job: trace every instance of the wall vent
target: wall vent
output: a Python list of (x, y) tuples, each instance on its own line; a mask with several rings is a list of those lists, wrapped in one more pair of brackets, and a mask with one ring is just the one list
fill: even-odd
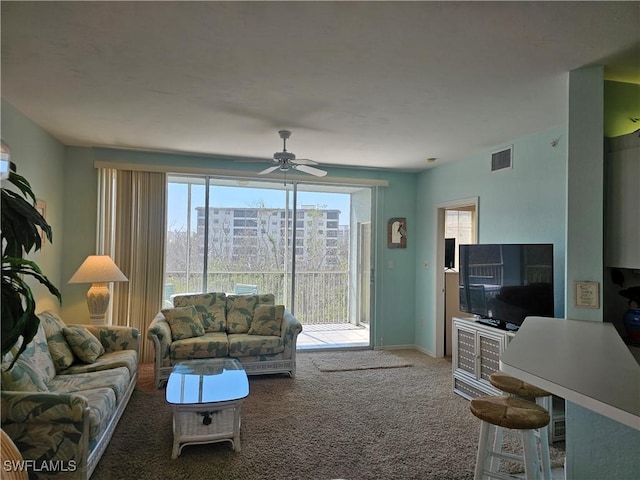
[(496, 171), (504, 169), (508, 169), (512, 168), (513, 145), (509, 147), (492, 153), (491, 158), (491, 172)]

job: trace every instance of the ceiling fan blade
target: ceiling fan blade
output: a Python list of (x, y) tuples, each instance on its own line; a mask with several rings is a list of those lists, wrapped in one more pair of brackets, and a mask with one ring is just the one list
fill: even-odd
[(327, 172), (311, 166), (305, 165), (294, 165), (294, 168), (301, 171), (315, 176), (322, 177), (326, 176)]
[(309, 159), (296, 159), (291, 162), (295, 164), (306, 165), (319, 165), (317, 164), (319, 163)]
[(258, 173), (258, 175), (263, 175), (268, 174), (280, 168), (278, 167), (280, 166), (276, 165), (268, 168)]

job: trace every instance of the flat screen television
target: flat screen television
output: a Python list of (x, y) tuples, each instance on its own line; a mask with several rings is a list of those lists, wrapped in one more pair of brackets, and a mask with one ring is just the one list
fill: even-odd
[(471, 314), (477, 317), (477, 321), (507, 330), (517, 330), (522, 324), (527, 316), (554, 316), (553, 253), (553, 244), (471, 244), (459, 246), (459, 280), (460, 310)]

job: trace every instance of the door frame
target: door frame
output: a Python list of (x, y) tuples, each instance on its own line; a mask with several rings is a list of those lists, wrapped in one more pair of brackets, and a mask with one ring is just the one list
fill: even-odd
[[(372, 221), (366, 222), (361, 222), (357, 224), (357, 233), (358, 237), (357, 242), (358, 246), (357, 255), (357, 290), (356, 301), (357, 305), (355, 323), (358, 326), (365, 316), (367, 326), (371, 326), (372, 307), (371, 303), (372, 293)], [(363, 315), (363, 309), (367, 309), (367, 314)]]
[(475, 232), (476, 242), (479, 237), (479, 197), (469, 197), (436, 204), (436, 220), (437, 224), (435, 241), (436, 247), (435, 284), (434, 326), (435, 352), (436, 357), (445, 357), (445, 333), (446, 329), (445, 306), (445, 271), (444, 266), (445, 244), (445, 210), (457, 207), (473, 206), (475, 209)]

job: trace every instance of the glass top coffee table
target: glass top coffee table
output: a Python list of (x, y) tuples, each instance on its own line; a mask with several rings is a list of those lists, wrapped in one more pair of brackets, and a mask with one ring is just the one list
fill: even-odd
[(174, 436), (172, 452), (173, 460), (179, 456), (184, 446), (225, 441), (230, 441), (235, 451), (240, 451), (240, 414), (242, 403), (249, 393), (249, 386), (247, 376), (240, 362), (236, 359), (224, 358), (183, 361), (175, 365), (168, 379), (166, 390), (166, 401), (173, 406), (173, 432)]

